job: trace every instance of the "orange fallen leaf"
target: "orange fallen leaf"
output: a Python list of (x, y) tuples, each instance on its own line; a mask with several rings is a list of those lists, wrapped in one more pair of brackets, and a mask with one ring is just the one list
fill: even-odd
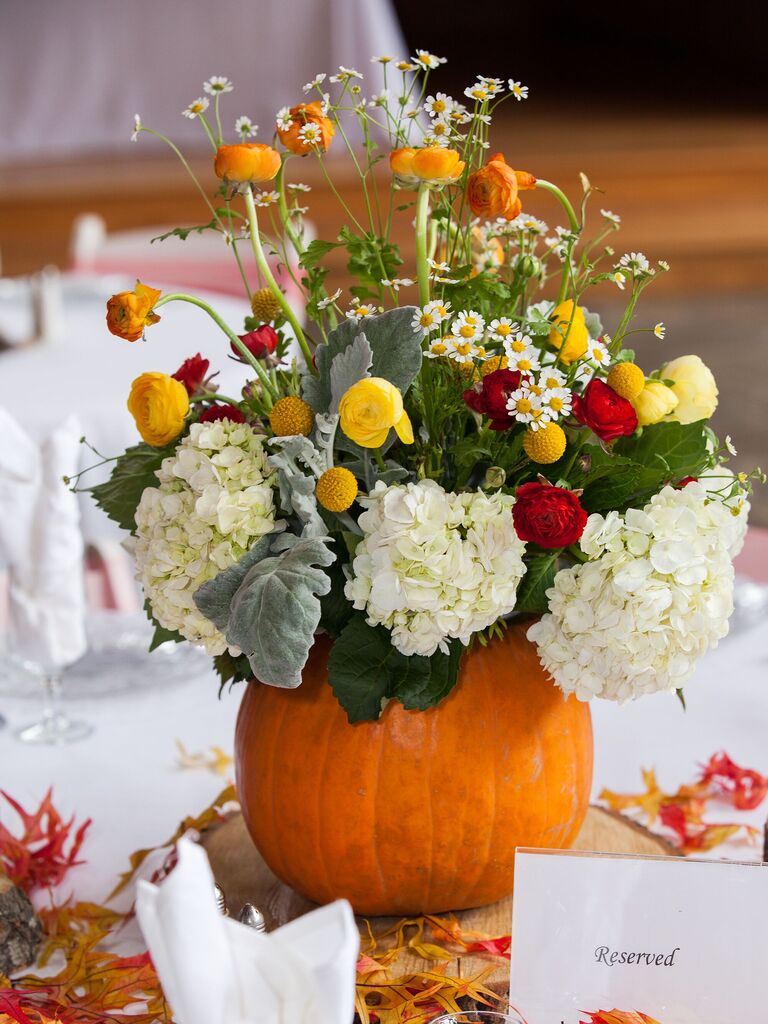
[(176, 745), (179, 752), (177, 762), (182, 769), (204, 769), (221, 776), (229, 775), (234, 762), (233, 757), (217, 746), (211, 746), (207, 752), (189, 753), (182, 742), (177, 739)]
[(589, 1015), (589, 1020), (581, 1022), (579, 1024), (659, 1024), (659, 1022), (647, 1015), (637, 1011), (620, 1011), (615, 1009), (611, 1011), (600, 1011)]

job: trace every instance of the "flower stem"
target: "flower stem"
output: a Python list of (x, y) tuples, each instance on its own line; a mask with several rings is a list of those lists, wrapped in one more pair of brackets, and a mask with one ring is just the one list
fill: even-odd
[(427, 226), (429, 207), (429, 188), (425, 181), (419, 185), (416, 207), (416, 254), (417, 274), (420, 305), (425, 306), (429, 300), (429, 268), (427, 260)]
[(552, 183), (543, 179), (536, 179), (536, 187), (550, 192), (557, 198), (565, 210), (568, 217), (571, 230), (578, 233), (581, 229), (580, 225), (572, 205), (566, 196), (560, 188)]
[(236, 399), (218, 392), (213, 393), (207, 393), (199, 395), (193, 395), (189, 397), (190, 404), (198, 402), (223, 402), (230, 405), (237, 406), (241, 406), (243, 399)]
[(158, 308), (172, 301), (184, 301), (192, 304), (204, 310), (226, 335), (237, 350), (256, 372), (271, 406), (271, 400), (278, 396), (266, 372), (253, 355), (234, 332), (222, 319), (209, 304), (198, 298), (184, 293), (171, 293), (160, 298), (155, 304), (154, 308)]
[(249, 185), (243, 192), (248, 218), (251, 241), (256, 262), (267, 284), (278, 301), (287, 319), (293, 330), (309, 371), (315, 375), (317, 373), (307, 341), (295, 315), (274, 277), (270, 268), (262, 247), (257, 214), (252, 190)]

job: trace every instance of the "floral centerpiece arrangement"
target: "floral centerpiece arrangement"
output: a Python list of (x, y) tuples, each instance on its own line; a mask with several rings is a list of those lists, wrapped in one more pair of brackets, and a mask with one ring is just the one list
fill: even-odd
[[(456, 100), (431, 86), (441, 59), (421, 49), (407, 62), (375, 57), (385, 88), (372, 96), (351, 67), (306, 83), (303, 100), (279, 111), (267, 142), (253, 142), (257, 129), (247, 116), (237, 118), (234, 142), (222, 129), (221, 106), (233, 84), (215, 76), (184, 113), (198, 121), (211, 146), (218, 189), (211, 199), (200, 185), (211, 219), (196, 229), (218, 233), (240, 267), (253, 314), (242, 325), (225, 324), (213, 308), (191, 294), (162, 294), (145, 283), (108, 300), (107, 324), (113, 335), (136, 343), (175, 300), (197, 304), (223, 331), (214, 367), (229, 355), (243, 363), (243, 391), (231, 397), (218, 391), (208, 358), (193, 354), (176, 372), (146, 372), (133, 383), (128, 403), (143, 441), (117, 458), (109, 482), (91, 488), (98, 505), (129, 531), (157, 642), (185, 639), (208, 649), (223, 681), (251, 679), (280, 688), (298, 687), (319, 634), (327, 635), (322, 673), (351, 723), (378, 719), (384, 707), (423, 711), (446, 701), (468, 661), (523, 622), (553, 693), (624, 701), (653, 691), (682, 691), (700, 656), (726, 634), (732, 606), (732, 558), (742, 544), (753, 478), (725, 468), (732, 443), (719, 441), (708, 424), (719, 394), (712, 374), (696, 354), (667, 361), (656, 351), (666, 328), (636, 320), (639, 296), (668, 266), (631, 251), (617, 259), (608, 239), (620, 228), (619, 217), (607, 209), (587, 215), (594, 189), (584, 175), (576, 201), (534, 170), (519, 170), (490, 144), (491, 119), (499, 103), (525, 100), (528, 90), (517, 81), (482, 76)], [(308, 238), (306, 186), (292, 174), (311, 161), (340, 206), (340, 229), (333, 239)], [(604, 327), (588, 293), (604, 281), (627, 298), (621, 318)], [(332, 149), (344, 151), (358, 174), (361, 206), (334, 182)], [(346, 254), (349, 294), (328, 288), (326, 263), (339, 250)], [(526, 198), (544, 191), (560, 224), (551, 227), (525, 211)], [(414, 257), (406, 260), (393, 240), (397, 225), (413, 223)], [(276, 261), (304, 296), (292, 306), (275, 278)], [(250, 278), (240, 253), (245, 246), (254, 255), (259, 280)], [(499, 661), (496, 702), (504, 701), (504, 664)], [(151, 130), (137, 116), (135, 137)], [(648, 339), (639, 358), (631, 345)]]

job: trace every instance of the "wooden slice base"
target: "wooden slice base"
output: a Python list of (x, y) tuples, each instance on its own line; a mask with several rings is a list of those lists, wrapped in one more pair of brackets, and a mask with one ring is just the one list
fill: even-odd
[[(231, 916), (237, 916), (244, 902), (251, 902), (264, 913), (271, 930), (313, 909), (315, 905), (279, 881), (266, 865), (250, 839), (241, 814), (236, 814), (219, 827), (205, 834), (202, 841), (207, 851), (215, 877), (224, 890)], [(572, 848), (576, 851), (659, 856), (679, 856), (679, 851), (668, 842), (618, 813), (591, 806), (580, 834)], [(460, 912), (456, 915), (463, 929), (480, 931), (492, 936), (509, 934), (511, 926), (512, 896), (490, 906)], [(488, 960), (475, 956), (463, 956), (447, 963), (447, 974), (469, 978), (488, 965)], [(397, 963), (397, 973), (428, 969), (427, 961), (404, 955)], [(508, 969), (502, 966), (484, 983), (503, 993), (508, 988)], [(375, 918), (372, 922), (375, 935), (384, 932), (394, 922), (394, 918)]]

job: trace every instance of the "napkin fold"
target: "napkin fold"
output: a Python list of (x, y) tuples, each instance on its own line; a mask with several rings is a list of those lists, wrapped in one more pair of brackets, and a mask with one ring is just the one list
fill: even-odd
[(49, 670), (71, 664), (87, 650), (85, 629), (84, 544), (80, 526), (77, 498), (62, 480), (63, 476), (74, 476), (78, 471), (81, 429), (76, 417), (70, 416), (51, 432), (40, 448), (7, 411), (0, 408), (0, 566), (5, 565), (9, 578), (8, 600), (11, 647), (15, 653)]
[(204, 849), (186, 838), (178, 842), (178, 862), (172, 873), (159, 887), (143, 880), (138, 882), (136, 908), (137, 917), (168, 1000), (178, 1024), (351, 1024), (354, 1014), (356, 965), (359, 949), (359, 935), (350, 905), (344, 899), (320, 908), (266, 935), (221, 915), (216, 905), (213, 876)]

